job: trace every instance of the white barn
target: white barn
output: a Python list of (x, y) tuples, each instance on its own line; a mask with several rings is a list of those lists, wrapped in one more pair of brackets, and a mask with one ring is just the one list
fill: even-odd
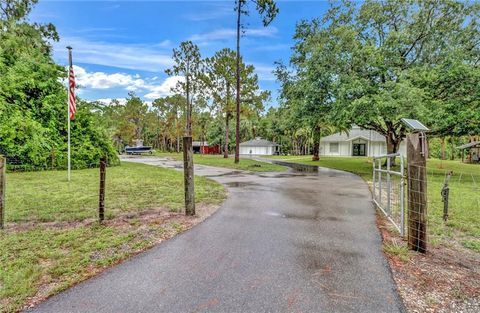
[(240, 143), (240, 149), (239, 153), (242, 155), (274, 155), (279, 153), (280, 146), (273, 142), (256, 137), (255, 139)]
[[(386, 138), (376, 131), (363, 129), (357, 126), (353, 126), (349, 132), (340, 132), (321, 138), (320, 147), (320, 155), (327, 156), (378, 156), (387, 154)], [(404, 141), (402, 141), (399, 148), (399, 153), (405, 156), (406, 154), (406, 146)]]

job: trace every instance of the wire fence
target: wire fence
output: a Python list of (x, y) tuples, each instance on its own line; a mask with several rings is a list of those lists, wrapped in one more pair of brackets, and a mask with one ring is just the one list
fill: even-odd
[[(53, 168), (38, 167), (12, 162), (7, 157), (6, 170), (4, 176), (5, 188), (4, 192), (0, 192), (2, 207), (1, 213), (5, 216), (2, 224), (6, 229), (15, 230), (22, 230), (41, 225), (47, 225), (51, 227), (62, 227), (74, 224), (124, 218), (130, 220), (141, 219), (150, 214), (161, 214), (181, 211), (183, 207), (183, 177), (180, 172), (166, 170), (134, 163), (124, 162), (119, 166), (108, 167), (106, 163), (102, 174), (101, 160), (90, 164), (85, 168), (72, 171), (71, 182), (67, 178), (67, 171), (62, 168)], [(211, 190), (201, 185), (198, 190), (200, 200), (219, 190)], [(154, 175), (158, 171), (162, 171), (161, 175)]]
[(478, 237), (480, 230), (480, 175), (476, 172), (466, 172), (459, 162), (458, 170), (451, 169), (452, 165), (447, 169), (443, 168), (442, 163), (429, 166), (424, 162), (415, 163), (410, 161), (406, 166), (402, 157), (397, 154), (373, 158), (373, 200), (376, 205), (395, 227), (402, 237), (406, 238), (411, 249), (416, 251), (425, 252), (429, 243), (446, 243), (450, 245), (459, 245), (479, 251), (480, 247), (480, 241)]
[(449, 242), (452, 244), (460, 244), (469, 248), (480, 249), (480, 240), (478, 236), (480, 232), (480, 174), (474, 173), (467, 173), (459, 171), (427, 167), (426, 172), (427, 187), (428, 223), (430, 242), (434, 243), (441, 242)]

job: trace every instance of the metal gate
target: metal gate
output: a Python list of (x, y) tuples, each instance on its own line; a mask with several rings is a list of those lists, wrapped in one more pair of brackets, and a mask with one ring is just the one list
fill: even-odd
[(405, 186), (404, 163), (403, 157), (399, 153), (373, 157), (373, 200), (376, 205), (393, 224), (401, 234), (401, 236), (405, 236)]

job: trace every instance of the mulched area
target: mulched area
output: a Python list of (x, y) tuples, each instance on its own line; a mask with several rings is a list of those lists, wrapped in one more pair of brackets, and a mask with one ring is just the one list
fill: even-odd
[[(426, 254), (409, 251), (401, 254), (385, 253), (390, 265), (400, 294), (403, 299), (408, 312), (451, 312), (476, 313), (480, 312), (480, 254), (459, 246), (447, 247), (441, 245), (435, 246), (430, 245)], [(392, 229), (388, 221), (379, 213), (377, 217), (377, 223), (383, 237), (384, 245), (407, 246), (406, 241), (397, 235)]]

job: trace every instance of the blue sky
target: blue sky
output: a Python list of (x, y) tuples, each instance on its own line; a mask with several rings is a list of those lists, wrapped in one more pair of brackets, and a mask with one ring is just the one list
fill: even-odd
[[(222, 48), (227, 47), (235, 50), (235, 23), (234, 0), (224, 1), (56, 1), (40, 0), (29, 18), (36, 22), (52, 22), (57, 28), (61, 39), (60, 43), (54, 43), (54, 59), (60, 64), (67, 64), (67, 53), (65, 47), (70, 44), (73, 48), (73, 56), (76, 67), (77, 83), (83, 87), (78, 92), (81, 97), (89, 100), (125, 98), (129, 91), (133, 91), (147, 101), (169, 94), (171, 87), (176, 83), (176, 78), (170, 78), (163, 72), (172, 65), (171, 50), (184, 40), (191, 40), (200, 47), (202, 56), (210, 56)], [(246, 62), (255, 65), (262, 89), (272, 91), (273, 98), (268, 105), (276, 105), (276, 97), (278, 85), (272, 72), (276, 60), (288, 61), (293, 43), (292, 37), (297, 22), (302, 19), (309, 19), (322, 15), (329, 6), (328, 1), (292, 1), (278, 1), (279, 15), (268, 27), (264, 28), (252, 4), (250, 16), (244, 18), (247, 29), (242, 41), (242, 54)]]

